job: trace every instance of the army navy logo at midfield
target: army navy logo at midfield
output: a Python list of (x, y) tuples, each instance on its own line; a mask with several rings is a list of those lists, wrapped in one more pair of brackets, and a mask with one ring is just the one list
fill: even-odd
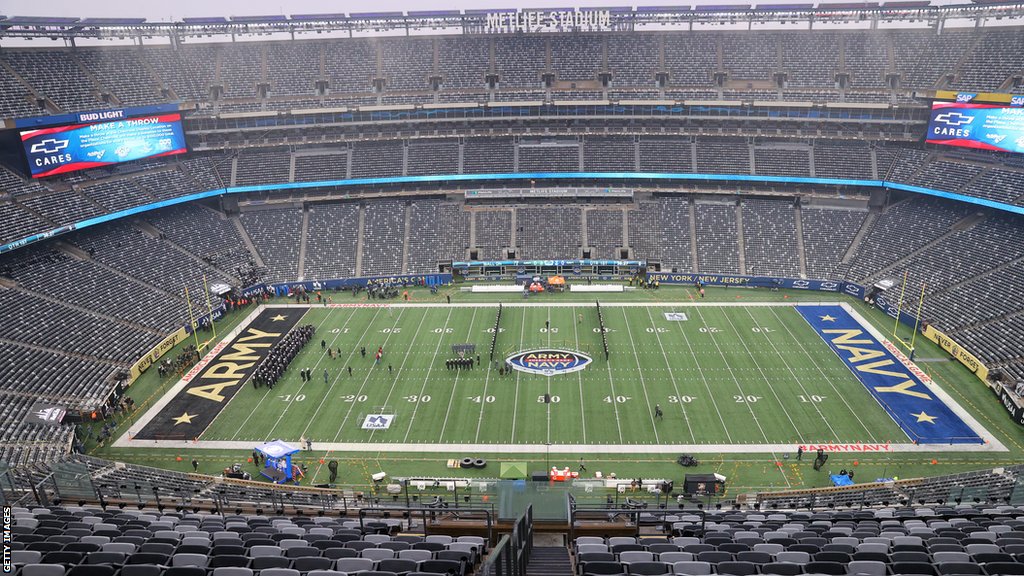
[(507, 358), (507, 362), (513, 369), (523, 372), (548, 376), (575, 372), (583, 369), (592, 362), (591, 358), (581, 353), (563, 350), (542, 349), (521, 352)]

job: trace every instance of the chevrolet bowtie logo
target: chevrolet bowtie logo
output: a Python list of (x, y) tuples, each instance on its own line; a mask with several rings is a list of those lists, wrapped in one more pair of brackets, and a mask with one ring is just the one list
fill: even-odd
[(953, 126), (959, 126), (973, 123), (974, 117), (962, 114), (958, 112), (950, 112), (948, 113), (940, 114), (935, 117), (935, 121), (944, 123)]
[(56, 153), (68, 147), (68, 140), (60, 140), (49, 138), (33, 144), (30, 149), (31, 153), (45, 153), (49, 154)]

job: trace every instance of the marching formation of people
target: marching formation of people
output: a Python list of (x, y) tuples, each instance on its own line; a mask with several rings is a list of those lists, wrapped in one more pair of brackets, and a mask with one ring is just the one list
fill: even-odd
[(279, 380), (288, 366), (305, 344), (311, 340), (316, 328), (311, 324), (306, 324), (295, 328), (273, 346), (268, 355), (256, 370), (253, 377), (253, 384), (255, 388), (266, 386), (272, 389)]
[(183, 375), (186, 370), (199, 361), (200, 357), (198, 350), (194, 344), (190, 344), (183, 349), (174, 359), (167, 358), (158, 364), (158, 373), (161, 379), (171, 374)]
[(449, 371), (454, 370), (461, 370), (472, 369), (474, 365), (473, 359), (468, 357), (460, 357), (446, 360), (446, 367)]

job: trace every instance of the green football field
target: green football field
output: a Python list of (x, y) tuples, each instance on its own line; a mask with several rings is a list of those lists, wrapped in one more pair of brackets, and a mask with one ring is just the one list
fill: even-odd
[[(907, 443), (907, 437), (793, 307), (785, 304), (732, 306), (674, 306), (656, 303), (602, 304), (610, 359), (604, 358), (597, 310), (593, 302), (570, 303), (547, 297), (547, 303), (504, 306), (494, 358), (501, 360), (520, 351), (539, 349), (576, 351), (594, 359), (583, 371), (547, 376), (516, 371), (503, 377), (488, 359), (498, 305), (494, 304), (418, 307), (289, 308), (283, 313), (304, 314), (301, 323), (315, 324), (317, 332), (273, 390), (247, 386), (235, 395), (199, 439), (253, 442), (278, 438), (294, 442), (304, 436), (317, 443), (364, 443), (384, 451), (388, 444), (436, 444), (438, 451), (464, 444), (520, 445), (534, 450), (541, 445), (601, 445), (602, 451), (628, 453), (631, 445), (715, 445), (827, 443)], [(451, 371), (444, 366), (455, 344), (474, 344), (483, 361), (471, 370)], [(364, 418), (374, 414), (394, 415), (388, 429), (363, 430)], [(342, 353), (334, 360), (322, 351), (321, 340)], [(303, 384), (298, 371), (311, 367), (314, 380)], [(379, 365), (372, 356), (380, 345), (386, 351)], [(657, 405), (664, 417), (655, 418)]]

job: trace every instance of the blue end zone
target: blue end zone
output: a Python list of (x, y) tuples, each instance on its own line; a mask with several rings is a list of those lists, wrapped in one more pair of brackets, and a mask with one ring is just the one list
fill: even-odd
[(911, 439), (920, 444), (953, 444), (984, 443), (982, 439), (965, 423), (914, 374), (840, 306), (797, 306), (797, 310), (844, 362), (878, 402)]

